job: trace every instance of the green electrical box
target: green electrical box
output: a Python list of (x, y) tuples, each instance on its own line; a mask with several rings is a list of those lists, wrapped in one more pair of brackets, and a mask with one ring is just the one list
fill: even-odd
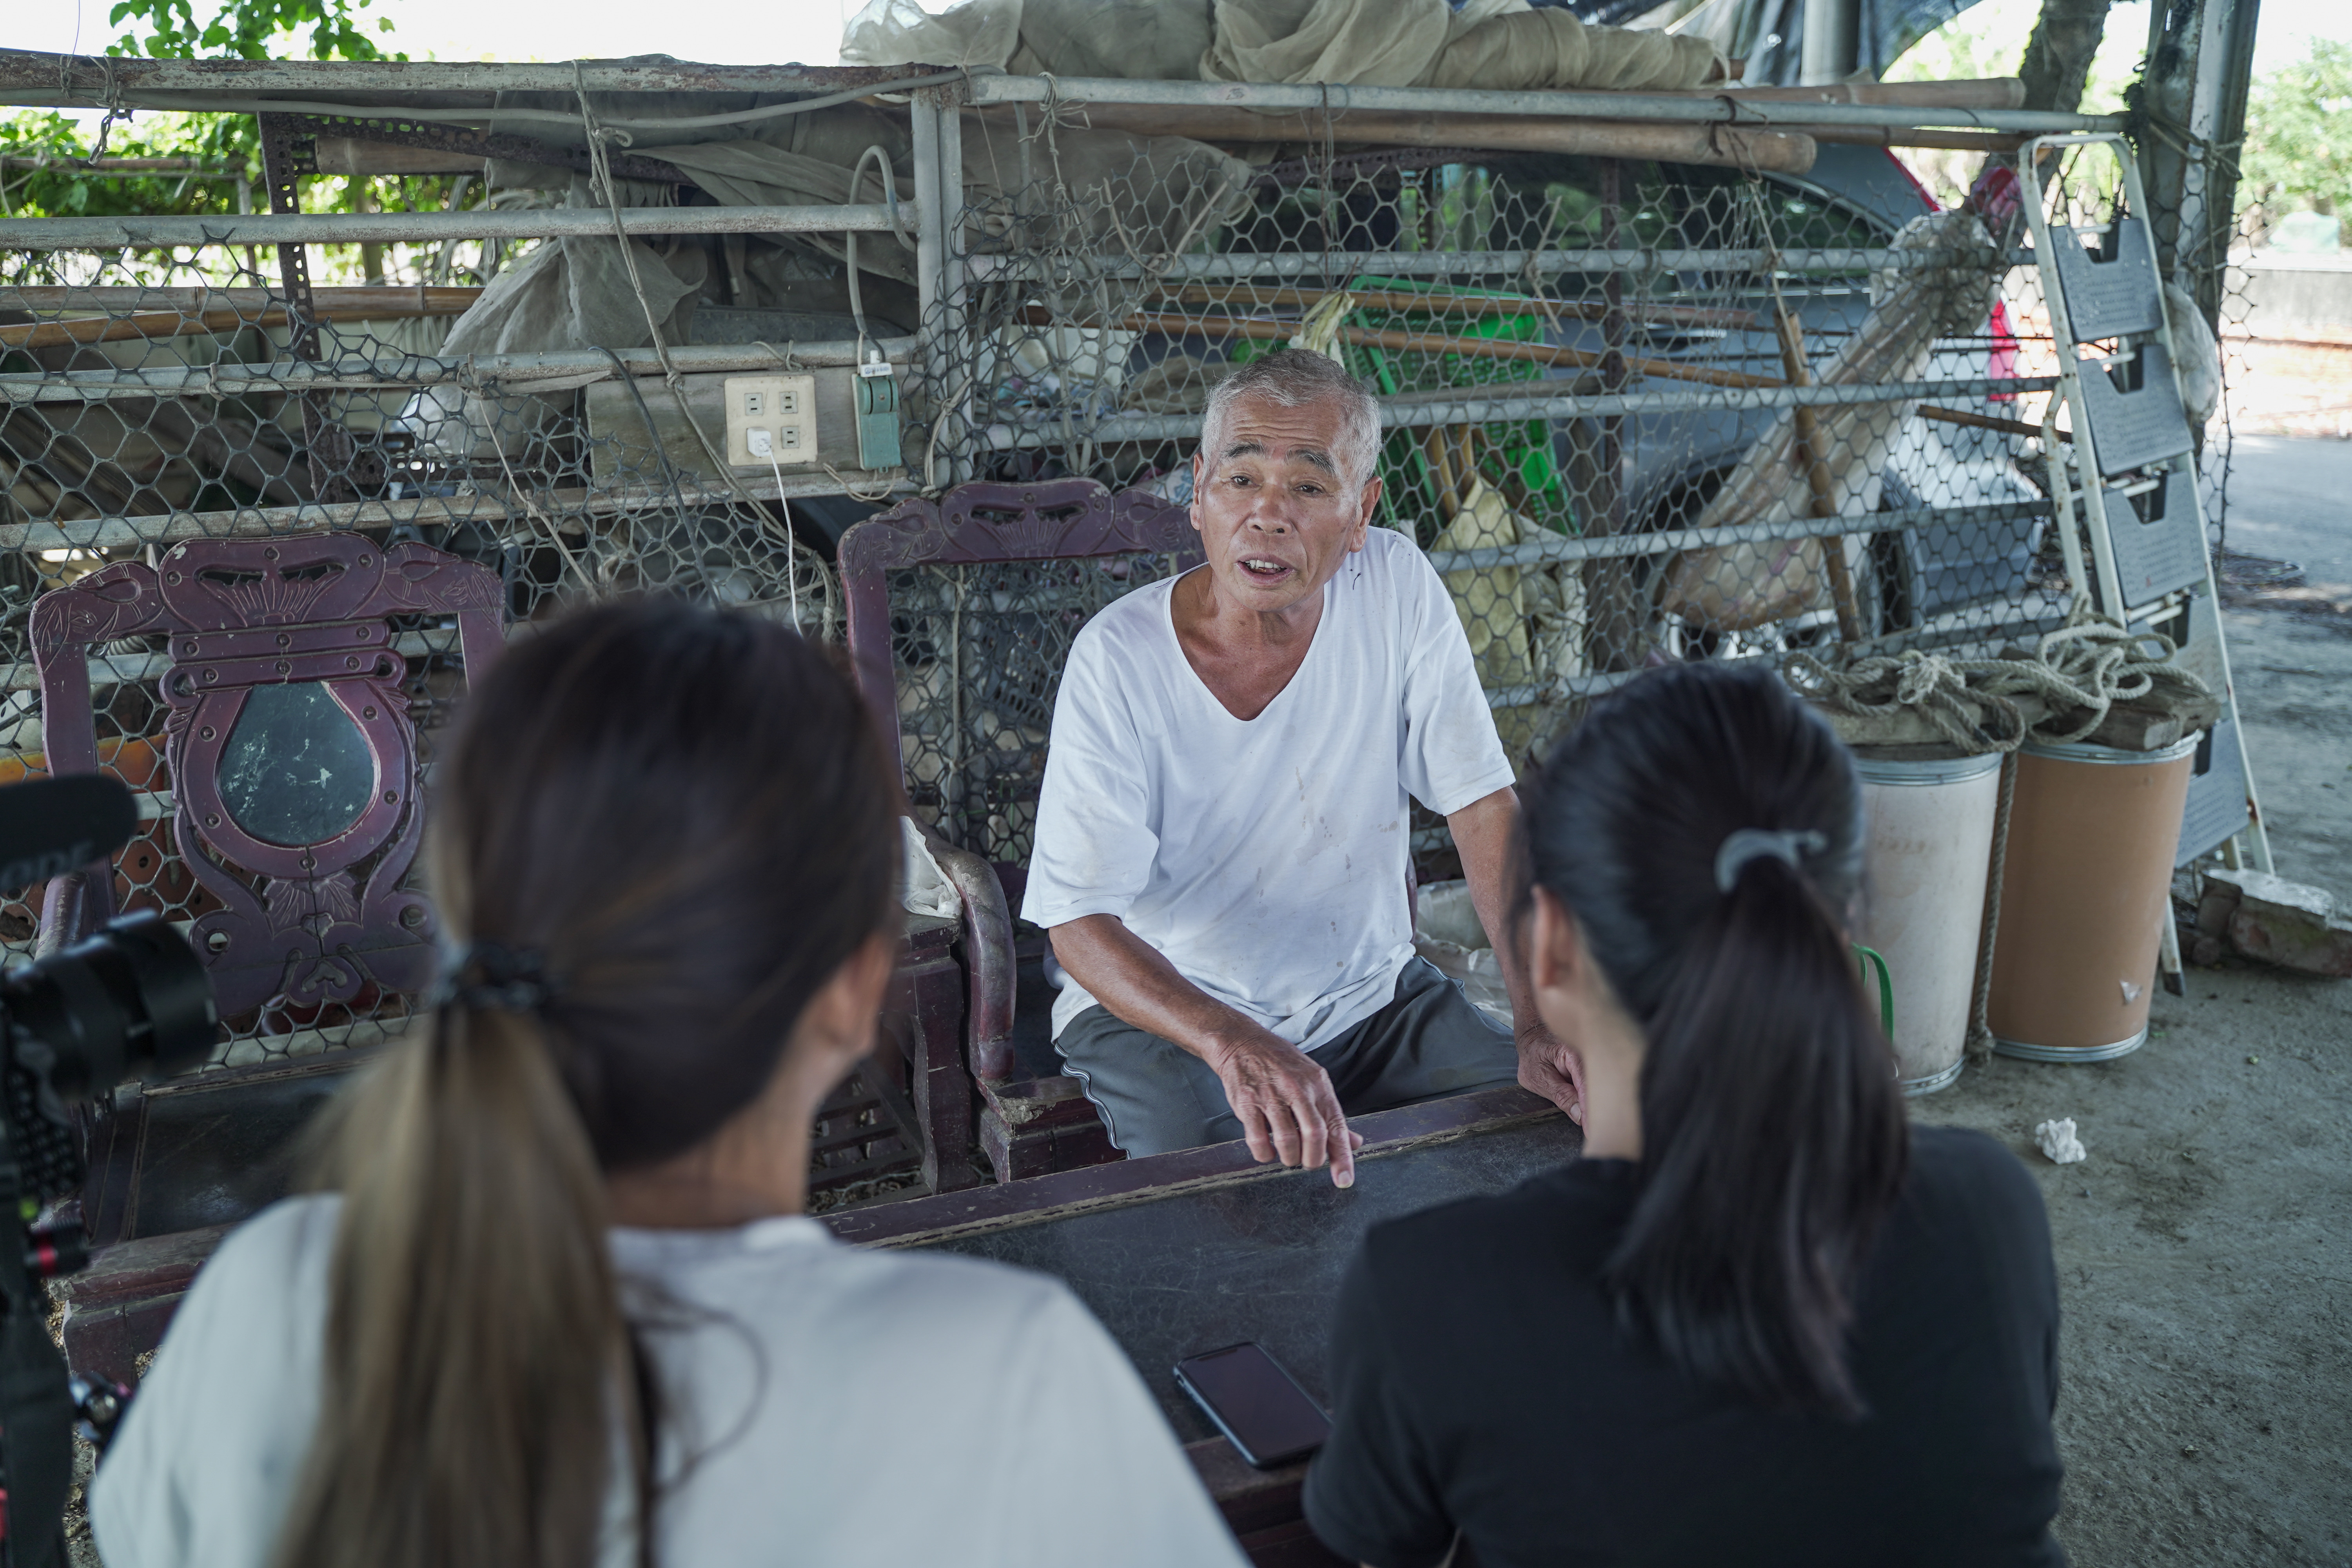
[(870, 470), (899, 468), (902, 464), (898, 386), (892, 367), (877, 350), (869, 349), (866, 362), (858, 366), (855, 393), (859, 467)]

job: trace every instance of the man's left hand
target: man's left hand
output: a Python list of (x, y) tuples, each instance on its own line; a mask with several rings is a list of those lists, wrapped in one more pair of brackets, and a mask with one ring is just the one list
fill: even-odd
[(1518, 1056), (1518, 1081), (1523, 1088), (1549, 1099), (1580, 1127), (1583, 1121), (1583, 1067), (1579, 1054), (1539, 1024), (1523, 1026), (1515, 1032)]

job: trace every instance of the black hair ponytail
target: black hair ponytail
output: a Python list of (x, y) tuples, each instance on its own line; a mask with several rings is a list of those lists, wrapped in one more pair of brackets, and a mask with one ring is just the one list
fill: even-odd
[[(1528, 792), (1525, 826), (1532, 878), (1578, 915), (1597, 963), (1647, 1038), (1639, 1091), (1643, 1134), (1639, 1198), (1604, 1276), (1624, 1318), (1683, 1370), (1769, 1405), (1856, 1418), (1864, 1410), (1844, 1356), (1855, 1279), (1877, 1226), (1899, 1194), (1907, 1162), (1908, 1131), (1890, 1049), (1862, 994), (1840, 917), (1855, 894), (1863, 849), (1857, 779), (1845, 748), (1768, 669), (1696, 663), (1647, 675), (1605, 702), (1561, 742)], [(1724, 847), (1741, 830), (1758, 830), (1769, 843)]]

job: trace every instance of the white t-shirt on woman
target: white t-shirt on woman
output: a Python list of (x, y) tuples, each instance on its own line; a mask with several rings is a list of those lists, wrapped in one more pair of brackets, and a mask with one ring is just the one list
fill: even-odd
[[(648, 1340), (677, 1420), (664, 1434), (663, 1474), (692, 1469), (658, 1507), (656, 1562), (686, 1568), (758, 1563), (984, 1568), (1116, 1563), (1134, 1568), (1234, 1568), (1243, 1558), (1136, 1372), (1103, 1329), (1058, 1281), (975, 1259), (848, 1247), (812, 1218), (789, 1215), (722, 1231), (613, 1231), (614, 1262), (708, 1320)], [(90, 1489), (90, 1521), (107, 1568), (257, 1568), (267, 1563), (305, 1458), (320, 1401), (321, 1342), (340, 1199), (328, 1194), (282, 1202), (233, 1233), (194, 1282)], [(602, 1556), (608, 1568), (633, 1563), (632, 1542), (615, 1535)]]

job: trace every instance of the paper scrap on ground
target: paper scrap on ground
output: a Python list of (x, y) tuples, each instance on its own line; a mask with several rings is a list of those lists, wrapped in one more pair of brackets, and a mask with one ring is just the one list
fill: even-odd
[(2078, 1137), (2074, 1120), (2068, 1118), (2042, 1121), (2034, 1129), (2034, 1136), (2041, 1152), (2054, 1163), (2064, 1164), (2083, 1161), (2086, 1156), (2086, 1151)]

